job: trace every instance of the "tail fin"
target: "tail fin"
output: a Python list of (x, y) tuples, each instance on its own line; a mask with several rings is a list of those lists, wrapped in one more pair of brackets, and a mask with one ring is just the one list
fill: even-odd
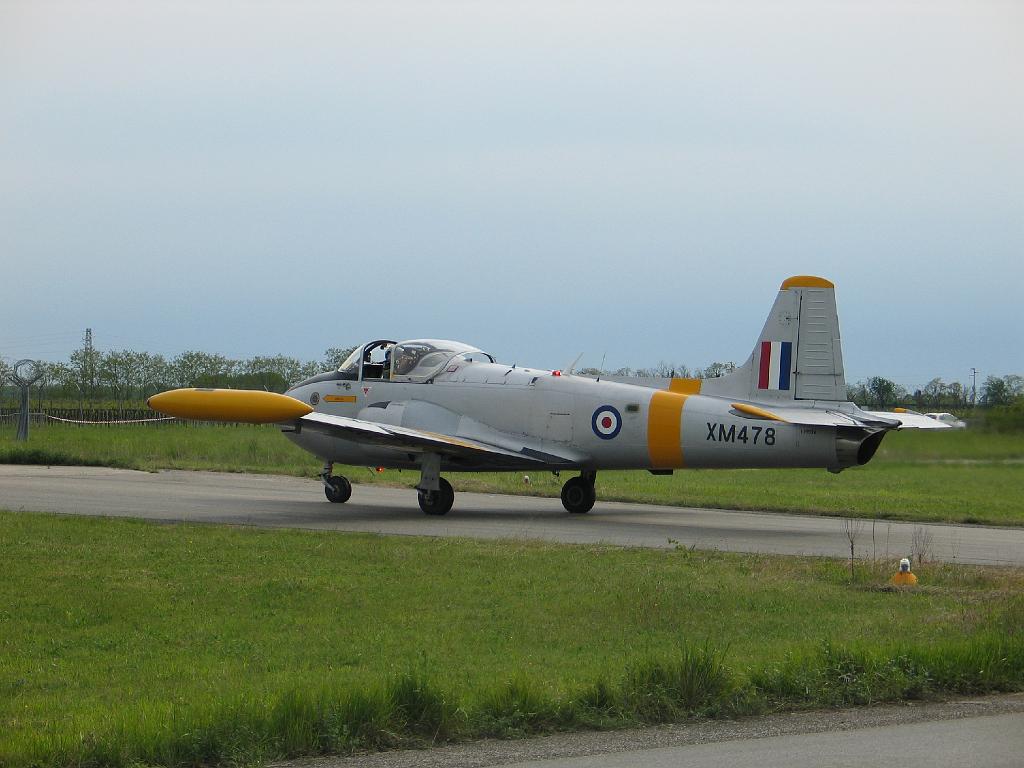
[(833, 283), (822, 278), (810, 276), (794, 276), (784, 281), (751, 355), (741, 367), (727, 376), (702, 382), (701, 392), (705, 394), (735, 397), (749, 400), (778, 402), (796, 400), (847, 401), (840, 333)]

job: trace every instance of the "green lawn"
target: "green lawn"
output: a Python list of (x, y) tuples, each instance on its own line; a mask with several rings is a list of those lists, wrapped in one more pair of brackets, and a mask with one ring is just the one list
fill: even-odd
[(922, 587), (911, 593), (885, 589), (884, 565), (861, 564), (852, 583), (847, 565), (829, 560), (515, 542), (488, 542), (183, 525), (0, 512), (0, 766), (233, 763), (426, 740), (666, 720), (697, 714), (738, 714), (782, 707), (835, 705), (958, 692), (1024, 688), (1024, 571), (928, 565), (918, 572)]
[[(716, 507), (928, 521), (1024, 526), (1024, 435), (951, 430), (940, 432), (899, 432), (886, 437), (876, 457), (868, 465), (833, 475), (823, 470), (683, 470), (670, 477), (655, 477), (645, 472), (601, 472), (598, 477), (598, 498), (688, 506)], [(274, 427), (173, 425), (156, 427), (128, 426), (94, 427), (48, 426), (35, 429), (26, 448), (14, 442), (11, 427), (0, 432), (0, 462), (99, 464), (152, 470), (166, 468), (275, 473), (314, 477), (320, 462), (291, 444)], [(563, 480), (546, 473), (532, 473), (527, 487), (521, 474), (452, 474), (455, 489), (557, 496)], [(416, 473), (389, 471), (379, 475), (363, 467), (337, 470), (359, 483), (416, 484)]]

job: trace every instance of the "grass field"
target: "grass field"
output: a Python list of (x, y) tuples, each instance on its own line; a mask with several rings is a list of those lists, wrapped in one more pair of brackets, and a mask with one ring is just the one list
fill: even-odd
[[(951, 430), (942, 432), (903, 432), (888, 435), (870, 464), (834, 475), (822, 470), (683, 470), (670, 477), (654, 477), (645, 472), (601, 472), (598, 477), (598, 499), (647, 502), (673, 505), (857, 516), (873, 518), (1024, 526), (1024, 435)], [(66, 426), (47, 426), (34, 429), (27, 448), (13, 442), (13, 428), (0, 430), (0, 463), (93, 464), (152, 470), (167, 468), (272, 473), (312, 476), (319, 472), (319, 461), (292, 445), (272, 427), (174, 426), (154, 427), (124, 426), (86, 428)], [(546, 473), (532, 473), (530, 486), (525, 485), (521, 474), (467, 474), (450, 476), (456, 489), (557, 496), (563, 480)], [(415, 485), (417, 474), (389, 471), (379, 475), (363, 467), (337, 470), (356, 482)]]
[(887, 589), (883, 566), (863, 563), (852, 581), (846, 564), (826, 560), (602, 547), (254, 530), (0, 512), (0, 766), (90, 766), (242, 764), (296, 755), (451, 739), (757, 712), (783, 707), (833, 706), (961, 692), (1024, 688), (1024, 571), (933, 565), (918, 571), (922, 586), (912, 593)]

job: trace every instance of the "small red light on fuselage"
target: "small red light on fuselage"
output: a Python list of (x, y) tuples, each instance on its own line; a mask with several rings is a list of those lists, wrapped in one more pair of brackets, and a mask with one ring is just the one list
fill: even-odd
[(560, 376), (562, 375), (560, 370), (554, 370), (556, 371), (552, 371), (552, 376)]

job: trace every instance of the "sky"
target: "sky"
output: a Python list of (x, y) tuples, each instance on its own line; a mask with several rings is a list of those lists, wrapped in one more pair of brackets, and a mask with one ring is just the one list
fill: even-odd
[(240, 357), (279, 354), (318, 360), (327, 348), (382, 338), (452, 338), (483, 348), (505, 362), (547, 367), (633, 367), (746, 360), (784, 277), (800, 274), (822, 275), (836, 283), (848, 382), (881, 374), (913, 389), (938, 376), (949, 382), (1024, 372), (1024, 87), (1024, 3), (1016, 2), (488, 2), (67, 2), (0, 0), (0, 357), (65, 360), (90, 326), (97, 346), (174, 355), (190, 348)]

